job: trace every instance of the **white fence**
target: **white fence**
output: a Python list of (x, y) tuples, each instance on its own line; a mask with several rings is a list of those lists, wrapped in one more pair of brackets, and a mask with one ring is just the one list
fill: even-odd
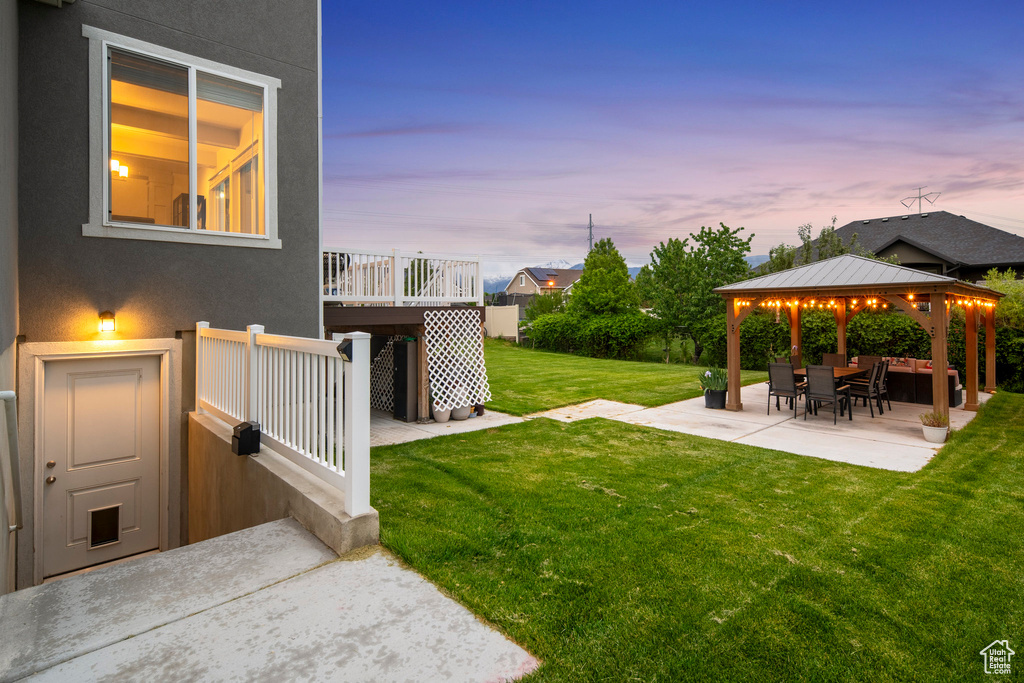
[(323, 301), (332, 302), (403, 306), (416, 305), (442, 305), (461, 302), (483, 304), (483, 277), (480, 259), (416, 253), (404, 254), (398, 250), (387, 253), (353, 250), (324, 250), (323, 255)]
[[(252, 420), (261, 424), (261, 441), (305, 469), (344, 491), (346, 513), (353, 516), (370, 511), (369, 485), (369, 334), (360, 332), (334, 336), (333, 341), (264, 334), (262, 326), (249, 326), (245, 332), (210, 328), (205, 321), (197, 323), (196, 406), (230, 423)], [(351, 343), (347, 361), (340, 355), (338, 342)]]

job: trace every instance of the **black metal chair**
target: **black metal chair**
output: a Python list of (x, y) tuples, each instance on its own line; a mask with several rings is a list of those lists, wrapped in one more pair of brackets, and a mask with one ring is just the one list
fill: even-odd
[(884, 367), (884, 363), (875, 363), (871, 369), (869, 375), (866, 379), (850, 379), (848, 383), (853, 401), (854, 406), (858, 399), (863, 399), (865, 404), (869, 408), (872, 418), (874, 418), (874, 409), (872, 402), (878, 405), (879, 415), (884, 414), (880, 399), (879, 384)]
[(806, 421), (807, 411), (813, 406), (815, 416), (819, 407), (827, 403), (831, 403), (833, 407), (834, 424), (838, 423), (836, 414), (843, 415), (844, 407), (849, 414), (849, 419), (852, 420), (852, 410), (850, 388), (847, 384), (837, 386), (835, 381), (834, 368), (830, 366), (816, 365), (811, 365), (806, 367), (807, 387), (805, 394), (806, 402), (804, 417)]
[[(890, 365), (889, 361), (883, 361), (882, 365), (882, 369), (879, 381), (879, 396), (880, 402), (883, 397), (890, 411), (892, 410), (887, 387), (887, 381), (889, 366)], [(881, 410), (881, 402), (879, 404)]]
[(845, 354), (834, 353), (824, 353), (823, 356), (822, 365), (841, 368), (846, 366), (846, 361)]
[(780, 397), (787, 398), (787, 404), (792, 403), (795, 420), (797, 413), (797, 400), (805, 393), (806, 383), (802, 382), (798, 383), (793, 370), (793, 366), (787, 363), (769, 363), (769, 383), (768, 414), (770, 414), (771, 397), (776, 397), (776, 409), (780, 411)]

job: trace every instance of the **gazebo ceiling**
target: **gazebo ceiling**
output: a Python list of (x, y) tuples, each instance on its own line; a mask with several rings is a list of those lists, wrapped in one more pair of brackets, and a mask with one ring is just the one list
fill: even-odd
[(912, 293), (951, 293), (974, 298), (995, 299), (1003, 295), (990, 289), (959, 281), (954, 278), (925, 272), (864, 257), (847, 254), (784, 271), (770, 274), (716, 288), (714, 291), (728, 298), (747, 296), (793, 296), (802, 294), (824, 296)]

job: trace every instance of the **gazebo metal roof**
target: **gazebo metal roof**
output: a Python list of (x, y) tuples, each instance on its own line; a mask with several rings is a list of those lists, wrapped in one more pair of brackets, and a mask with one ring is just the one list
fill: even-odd
[(715, 292), (725, 296), (740, 296), (770, 293), (775, 294), (797, 294), (801, 292), (812, 294), (830, 293), (835, 294), (885, 291), (948, 292), (970, 297), (1000, 298), (1001, 294), (992, 290), (944, 276), (925, 272), (864, 257), (847, 254), (784, 271), (770, 274), (716, 288)]
[[(726, 300), (728, 390), (726, 409), (742, 410), (740, 399), (740, 324), (758, 306), (786, 313), (790, 323), (792, 357), (796, 366), (802, 363), (801, 309), (826, 309), (836, 317), (838, 354), (846, 358), (846, 325), (850, 318), (867, 309), (887, 308), (890, 304), (915, 320), (932, 339), (932, 362), (936, 368), (946, 368), (948, 359), (948, 328), (952, 306), (962, 307), (965, 316), (967, 401), (965, 409), (977, 410), (978, 364), (977, 360), (979, 316), (984, 314), (986, 333), (986, 387), (994, 387), (995, 344), (994, 309), (1001, 293), (982, 286), (873, 259), (848, 254), (735, 283), (714, 289)], [(946, 374), (938, 370), (932, 374), (933, 409), (937, 413), (948, 414), (949, 393)], [(923, 302), (929, 303), (927, 309), (920, 308)]]

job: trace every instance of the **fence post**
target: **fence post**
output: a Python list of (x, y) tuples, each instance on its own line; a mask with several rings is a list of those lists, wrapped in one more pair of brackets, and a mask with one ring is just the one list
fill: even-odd
[(370, 424), (370, 333), (354, 332), (343, 336), (352, 342), (351, 361), (344, 363), (344, 456), (345, 512), (353, 517), (368, 512), (370, 508), (370, 462), (369, 458), (370, 442), (369, 428)]
[(202, 329), (209, 329), (209, 322), (204, 321), (196, 322), (196, 351), (195, 364), (196, 368), (195, 389), (195, 413), (203, 413), (200, 402), (203, 391), (203, 372), (204, 374), (203, 356)]
[(264, 333), (264, 325), (248, 325), (247, 330), (247, 341), (245, 361), (246, 373), (246, 391), (245, 420), (263, 422), (262, 416), (258, 415), (258, 393), (259, 385), (258, 362), (258, 350), (256, 344), (256, 335)]
[(394, 248), (392, 258), (393, 285), (394, 305), (395, 307), (403, 305), (403, 297), (404, 291), (402, 259), (400, 250)]

